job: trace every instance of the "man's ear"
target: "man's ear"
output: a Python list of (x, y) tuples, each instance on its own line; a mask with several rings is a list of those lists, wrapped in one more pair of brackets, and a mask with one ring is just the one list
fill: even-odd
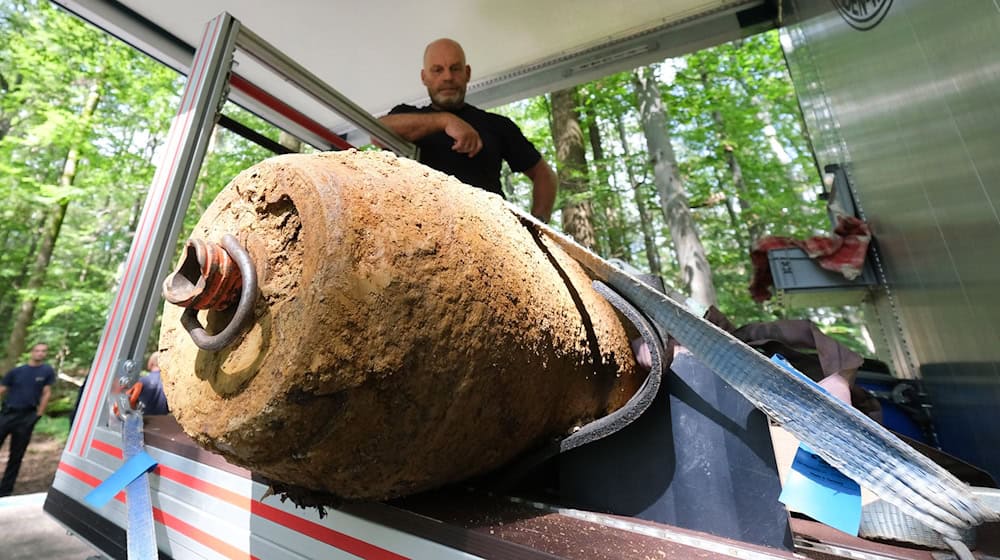
[(423, 85), (428, 86), (428, 81), (427, 81), (425, 69), (421, 69), (420, 72), (420, 78)]
[(466, 64), (465, 68), (466, 74), (466, 81), (469, 81), (471, 78), (471, 65)]

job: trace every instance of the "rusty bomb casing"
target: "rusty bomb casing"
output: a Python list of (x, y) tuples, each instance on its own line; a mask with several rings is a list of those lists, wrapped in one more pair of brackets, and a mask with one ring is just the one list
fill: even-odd
[[(225, 234), (234, 234), (253, 260), (260, 286), (250, 328), (231, 346), (215, 353), (198, 349), (180, 324), (181, 307), (165, 303), (160, 341), (162, 375), (171, 410), (185, 432), (201, 445), (272, 480), (349, 499), (383, 499), (413, 493), (489, 471), (548, 440), (622, 406), (640, 385), (626, 333), (615, 311), (593, 290), (583, 269), (556, 246), (525, 228), (498, 197), (419, 164), (384, 152), (349, 152), (277, 156), (241, 172), (220, 194), (200, 219), (191, 237), (216, 242)], [(198, 317), (210, 332), (226, 324), (230, 311), (203, 310)]]

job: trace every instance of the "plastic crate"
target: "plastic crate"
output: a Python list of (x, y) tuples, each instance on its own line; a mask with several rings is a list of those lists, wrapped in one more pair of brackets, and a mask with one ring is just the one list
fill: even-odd
[(843, 275), (822, 268), (798, 247), (768, 250), (768, 258), (776, 295), (781, 303), (789, 307), (828, 307), (860, 304), (868, 295), (871, 287), (877, 285), (877, 279), (867, 259), (859, 276), (853, 280), (847, 280)]

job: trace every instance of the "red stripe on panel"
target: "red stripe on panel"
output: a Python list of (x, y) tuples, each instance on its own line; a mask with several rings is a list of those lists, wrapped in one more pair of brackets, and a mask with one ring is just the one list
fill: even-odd
[[(179, 533), (233, 560), (259, 560), (258, 558), (209, 534), (178, 518), (164, 512), (160, 508), (153, 507), (153, 518), (162, 525)], [(58, 469), (92, 487), (96, 487), (101, 481), (88, 473), (60, 461)], [(120, 492), (114, 497), (118, 501), (125, 504), (125, 492)]]
[[(156, 202), (155, 210), (151, 213), (144, 212), (142, 218), (161, 216), (162, 206), (170, 184), (176, 171), (176, 167), (181, 150), (177, 149), (186, 135), (178, 134), (171, 148), (174, 152), (174, 157), (167, 169), (168, 173), (162, 188), (159, 192), (159, 198)], [(150, 244), (153, 237), (150, 231), (146, 233), (146, 238), (137, 264), (135, 276), (137, 278), (147, 259)], [(193, 106), (197, 96), (192, 94), (187, 110), (182, 106), (182, 111), (185, 119), (180, 131), (187, 130), (194, 113)], [(202, 64), (196, 77), (194, 91), (201, 89), (208, 64)], [(124, 329), (118, 329), (112, 348), (112, 356), (117, 351)], [(218, 18), (209, 36), (209, 42), (218, 37), (220, 24), (222, 20)], [(138, 285), (138, 281), (132, 281), (126, 301), (131, 302)], [(113, 376), (105, 374), (102, 379), (101, 394), (105, 394), (107, 383)], [(141, 223), (136, 232), (153, 228)], [(124, 313), (131, 311), (127, 306)], [(126, 271), (126, 280), (130, 272)], [(87, 430), (93, 429), (91, 424)], [(89, 440), (90, 433), (86, 436)], [(150, 219), (150, 223), (156, 222)], [(127, 284), (123, 282), (123, 287)]]
[(362, 558), (373, 560), (407, 560), (407, 558), (359, 539), (347, 535), (265, 504), (259, 501), (253, 501), (251, 505), (251, 512), (258, 516), (286, 527), (300, 533)]
[[(178, 115), (184, 115), (184, 123), (168, 146), (168, 150), (173, 150), (178, 153), (177, 147), (185, 136), (179, 132), (186, 129), (193, 112), (189, 106), (195, 97), (194, 92), (197, 88), (186, 88)], [(81, 420), (70, 436), (69, 449), (74, 450), (76, 443), (76, 438), (82, 428), (85, 432), (81, 447), (91, 436), (97, 406), (82, 410)], [(134, 254), (131, 250), (124, 269), (123, 281), (115, 299), (110, 318), (116, 317), (122, 298), (127, 279), (131, 274)], [(199, 56), (209, 56), (204, 48), (210, 38), (218, 34), (218, 21), (210, 34), (208, 25), (203, 33), (198, 52)], [(100, 386), (99, 396), (105, 394), (109, 377), (110, 365), (102, 371), (93, 373), (92, 378), (99, 380)], [(99, 367), (107, 349), (107, 336), (103, 338), (94, 364)], [(149, 212), (144, 212), (136, 229), (136, 237), (146, 228), (149, 216)], [(88, 383), (82, 398), (86, 402), (94, 388), (94, 383)], [(160, 197), (156, 207), (157, 216), (168, 189), (164, 188), (160, 192)], [(122, 332), (120, 327), (111, 348), (113, 354), (117, 349)], [(148, 250), (148, 236), (146, 245), (139, 260), (139, 269), (145, 261), (145, 257)], [(168, 171), (167, 186), (176, 164), (176, 156)], [(203, 76), (200, 72), (195, 79), (195, 84), (199, 84)], [(129, 313), (128, 302), (122, 313)], [(134, 292), (134, 287), (126, 301), (130, 299)], [(199, 64), (199, 60), (195, 59), (194, 65)], [(159, 169), (155, 176), (161, 175)], [(202, 72), (206, 65), (202, 63)], [(154, 176), (154, 185), (158, 182)], [(82, 448), (78, 454), (83, 455)]]
[[(272, 522), (331, 546), (368, 560), (407, 560), (407, 558), (359, 539), (297, 516), (239, 493), (227, 489), (165, 465), (159, 465), (154, 472), (161, 477), (231, 504), (261, 518)], [(121, 450), (95, 438), (92, 444), (94, 449), (119, 458), (123, 456)]]
[(166, 513), (154, 506), (153, 513), (154, 520), (216, 551), (228, 558), (235, 560), (258, 560), (258, 558), (211, 535), (187, 523), (179, 518)]
[(123, 453), (121, 449), (104, 442), (98, 439), (94, 439), (91, 444), (92, 448), (110, 455), (120, 460), (123, 459)]
[(252, 499), (248, 496), (232, 491), (197, 478), (181, 471), (162, 465), (157, 468), (157, 474), (187, 487), (212, 496), (245, 510), (250, 511)]

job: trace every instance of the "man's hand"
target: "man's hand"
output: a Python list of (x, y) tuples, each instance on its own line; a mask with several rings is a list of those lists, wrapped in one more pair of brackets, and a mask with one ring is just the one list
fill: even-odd
[(631, 339), (630, 343), (636, 363), (640, 370), (646, 373), (650, 372), (652, 368), (652, 361), (651, 352), (645, 340), (641, 338)]
[(447, 135), (455, 140), (452, 147), (453, 151), (466, 154), (471, 158), (478, 154), (483, 146), (481, 138), (478, 132), (464, 120), (452, 114), (447, 114), (448, 118), (444, 131)]

